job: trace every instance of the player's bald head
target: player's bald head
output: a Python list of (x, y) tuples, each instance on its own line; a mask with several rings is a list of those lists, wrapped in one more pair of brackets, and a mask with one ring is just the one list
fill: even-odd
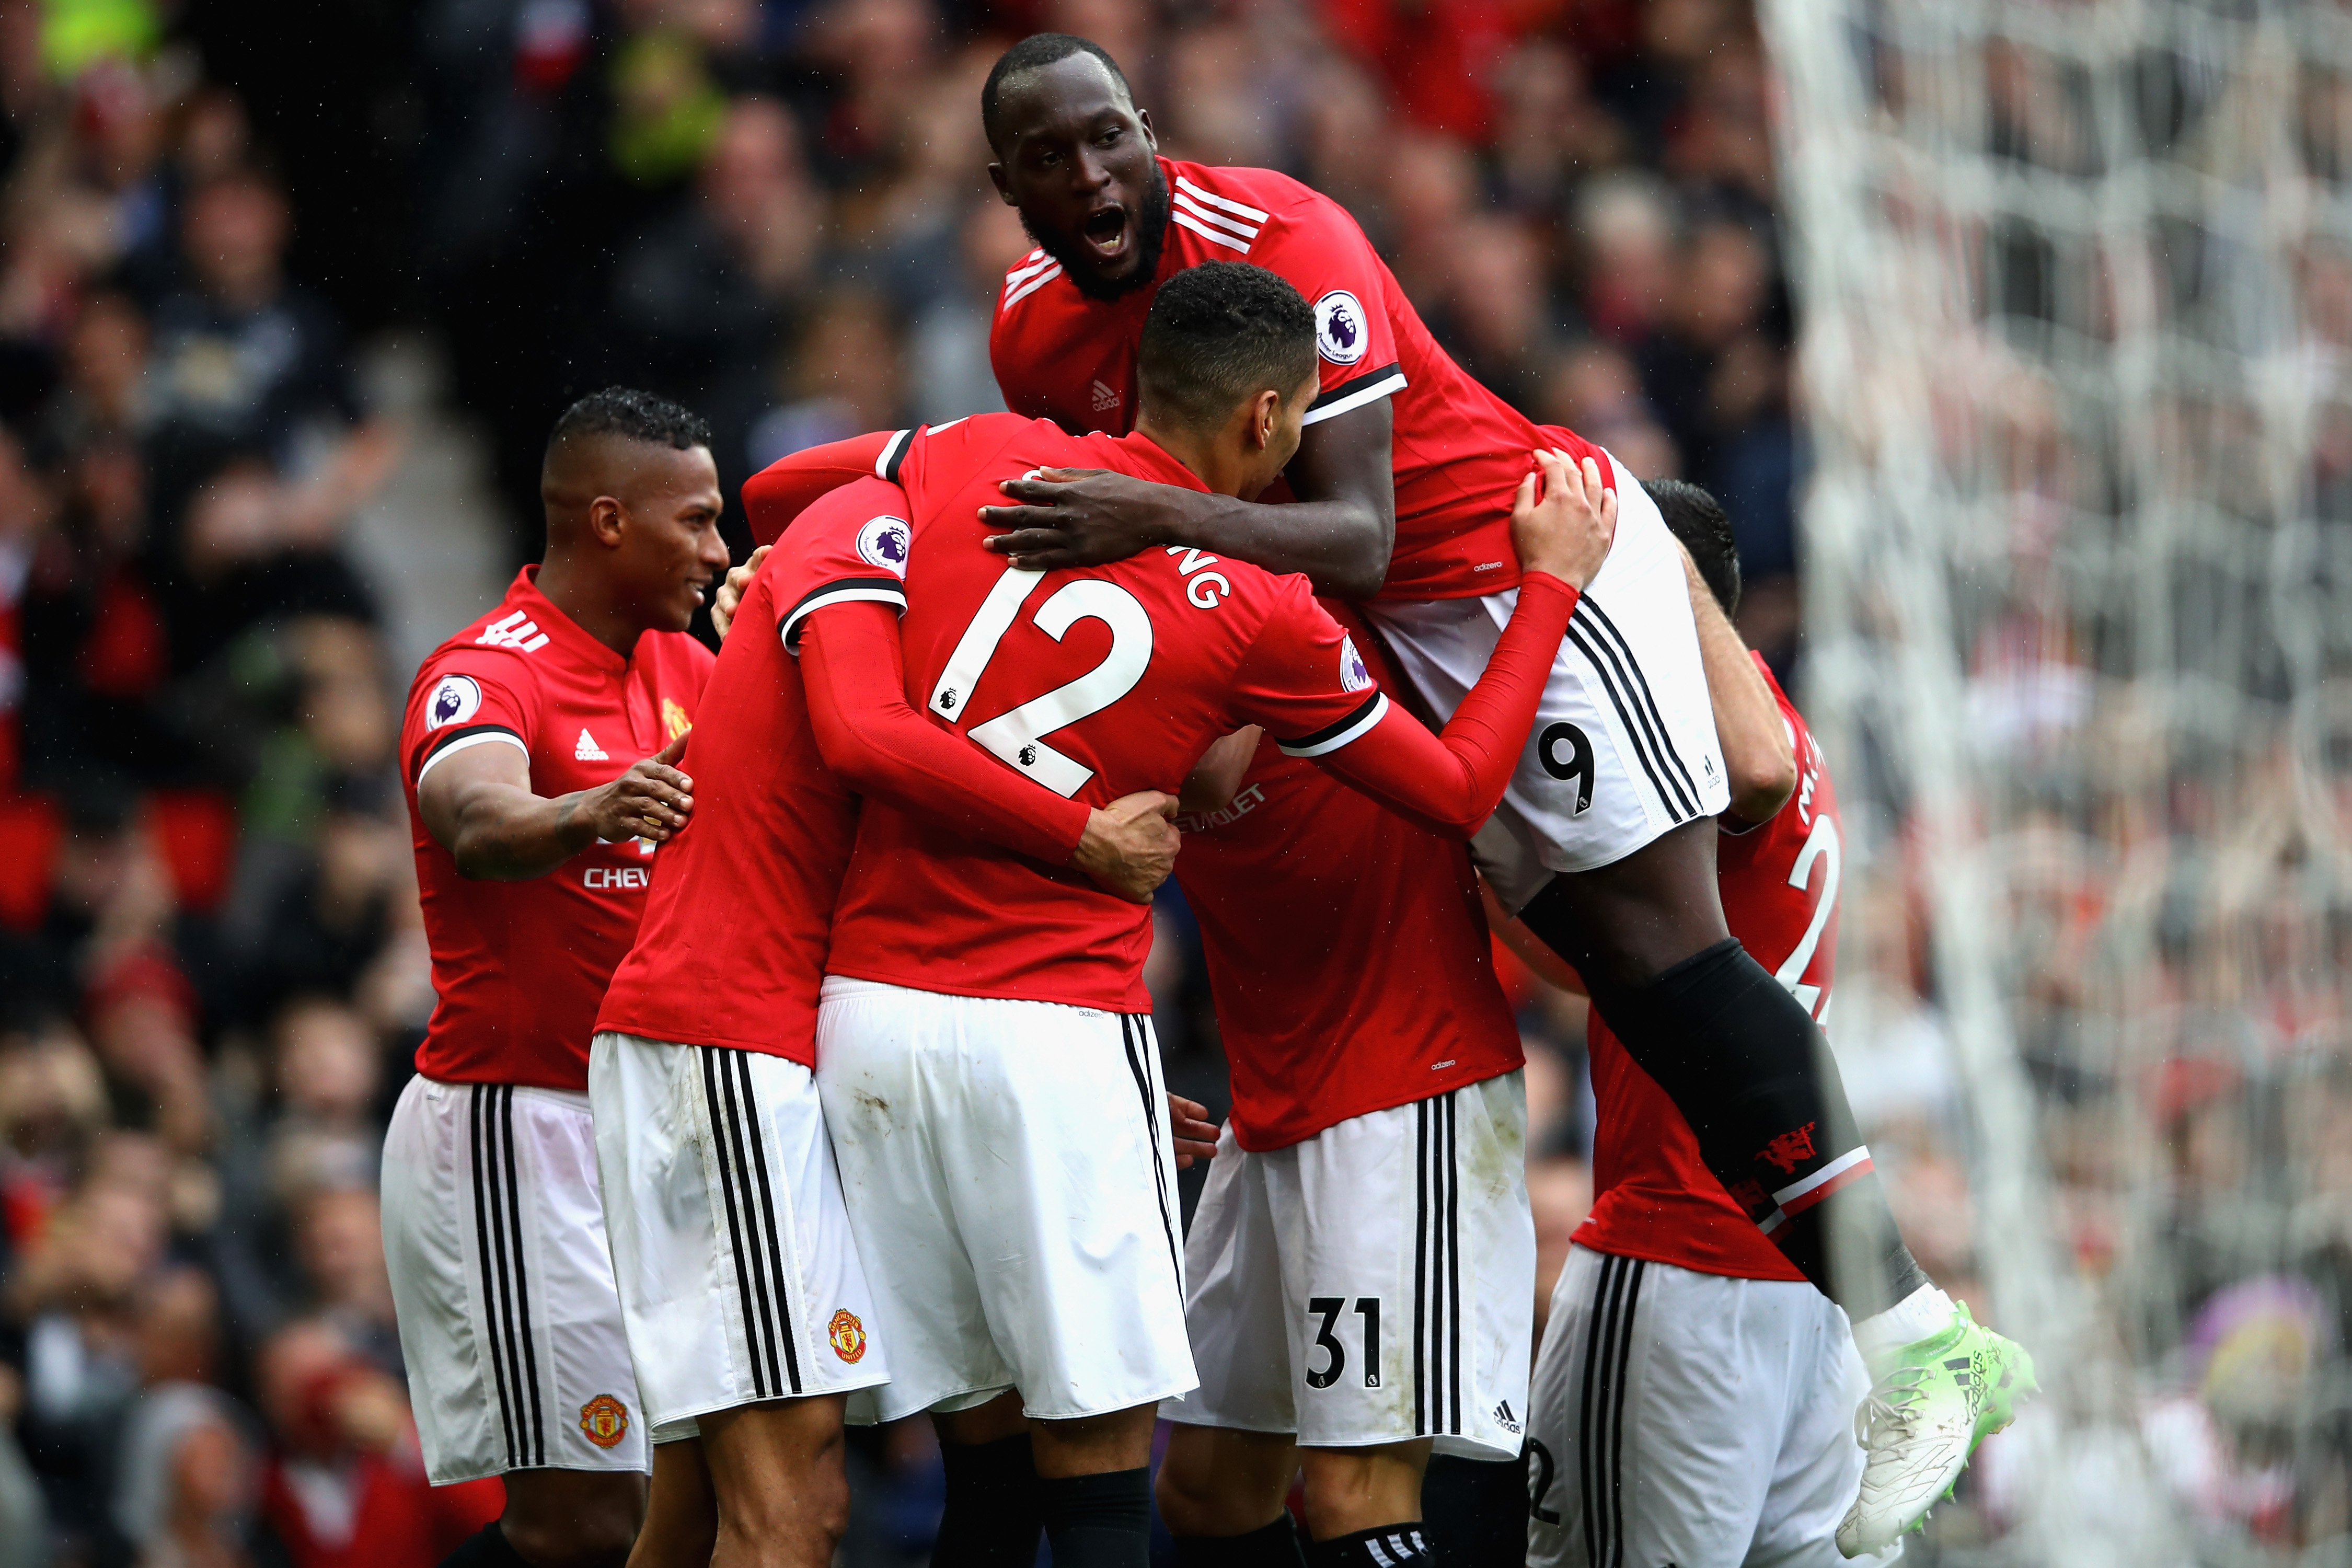
[(1131, 86), (1109, 53), (1092, 41), (1068, 34), (1043, 33), (1027, 36), (999, 57), (982, 86), (982, 114), (984, 133), (992, 150), (1003, 153), (1006, 137), (1020, 129), (1011, 121), (1014, 104), (1046, 69), (1076, 58), (1083, 62), (1074, 69), (1090, 78), (1105, 75), (1113, 96), (1130, 112), (1136, 109)]
[(711, 437), (707, 422), (678, 405), (638, 390), (614, 386), (583, 396), (564, 411), (551, 434), (542, 464), (541, 494), (551, 543), (560, 542), (582, 525), (597, 497), (610, 496), (627, 504), (649, 487), (665, 488), (674, 479), (678, 455), (709, 447)]

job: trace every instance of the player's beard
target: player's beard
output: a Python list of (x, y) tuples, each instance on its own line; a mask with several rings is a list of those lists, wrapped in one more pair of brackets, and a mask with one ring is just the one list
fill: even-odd
[(1091, 269), (1092, 253), (1082, 237), (1066, 244), (1041, 235), (1023, 212), (1022, 223), (1034, 243), (1062, 266), (1064, 273), (1083, 296), (1097, 301), (1112, 301), (1150, 285), (1157, 275), (1172, 213), (1172, 199), (1163, 170), (1155, 157), (1143, 195), (1143, 207), (1136, 221), (1137, 266), (1127, 276), (1116, 280), (1105, 280)]

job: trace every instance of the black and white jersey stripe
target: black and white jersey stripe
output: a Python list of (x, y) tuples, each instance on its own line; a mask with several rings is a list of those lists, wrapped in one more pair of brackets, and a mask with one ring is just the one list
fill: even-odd
[(1633, 749), (1638, 762), (1672, 823), (1678, 825), (1698, 815), (1701, 796), (1675, 745), (1673, 738), (1631, 647), (1590, 591), (1580, 595), (1566, 637), (1592, 668), (1619, 718), (1619, 732)]
[(779, 618), (779, 634), (787, 651), (798, 657), (801, 634), (807, 617), (821, 609), (844, 603), (872, 602), (889, 605), (903, 614), (907, 606), (904, 585), (896, 576), (839, 578), (812, 590)]
[(793, 1322), (792, 1293), (783, 1261), (786, 1252), (769, 1164), (765, 1134), (747, 1052), (730, 1048), (693, 1047), (700, 1055), (707, 1107), (736, 1283), (744, 1348), (755, 1401), (799, 1395), (803, 1393), (798, 1336)]
[(1587, 1568), (1622, 1568), (1624, 1558), (1622, 1464), (1626, 1394), (1630, 1384), (1629, 1363), (1640, 1290), (1647, 1261), (1602, 1253), (1589, 1318), (1579, 1406), (1578, 1453)]
[(1404, 389), (1409, 384), (1398, 363), (1391, 363), (1363, 373), (1339, 386), (1327, 389), (1313, 401), (1302, 419), (1302, 425), (1310, 426), (1344, 414)]
[(429, 737), (415, 772), (415, 782), (420, 788), (427, 773), (436, 764), (446, 758), (482, 744), (498, 743), (510, 744), (522, 752), (527, 761), (530, 755), (530, 744), (519, 732), (504, 725), (483, 723), (455, 728)]
[(473, 1185), (484, 1321), (509, 1470), (547, 1466), (546, 1415), (530, 1310), (530, 1292), (514, 1143), (513, 1086), (472, 1085), (470, 1125)]
[(1388, 709), (1388, 699), (1376, 689), (1361, 704), (1344, 718), (1308, 735), (1294, 739), (1277, 739), (1278, 747), (1286, 755), (1303, 758), (1317, 758), (1333, 752), (1366, 734), (1382, 720)]
[(1461, 1382), (1462, 1319), (1460, 1274), (1455, 1090), (1416, 1103), (1416, 1236), (1414, 1263), (1413, 1365), (1415, 1431), (1419, 1436), (1463, 1435), (1464, 1426)]

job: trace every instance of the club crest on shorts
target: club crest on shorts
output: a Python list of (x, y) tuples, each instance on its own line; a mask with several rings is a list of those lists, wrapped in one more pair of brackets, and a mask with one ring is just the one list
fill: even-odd
[(1322, 358), (1338, 365), (1351, 365), (1361, 359), (1369, 348), (1369, 333), (1361, 306), (1354, 294), (1343, 289), (1334, 289), (1319, 297), (1314, 305), (1318, 351)]
[(1353, 642), (1351, 635), (1344, 634), (1339, 663), (1339, 679), (1343, 690), (1351, 693), (1367, 689), (1373, 686), (1374, 682), (1366, 664)]
[(911, 537), (909, 525), (903, 520), (885, 515), (872, 518), (860, 529), (856, 542), (857, 553), (869, 563), (883, 568), (902, 579), (906, 573)]
[(601, 1394), (581, 1407), (580, 1427), (590, 1442), (602, 1448), (609, 1449), (618, 1445), (628, 1432), (629, 1417), (626, 1405), (610, 1394)]
[(427, 710), (426, 728), (435, 730), (469, 719), (478, 710), (481, 701), (480, 688), (473, 679), (458, 673), (443, 676), (435, 688)]
[(845, 1308), (837, 1310), (829, 1323), (828, 1340), (835, 1354), (845, 1363), (854, 1364), (861, 1360), (866, 1350), (867, 1339), (859, 1318)]

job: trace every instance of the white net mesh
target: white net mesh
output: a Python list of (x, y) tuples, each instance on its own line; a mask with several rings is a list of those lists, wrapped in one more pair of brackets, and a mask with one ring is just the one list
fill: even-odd
[(1833, 1037), (1922, 1258), (2036, 1352), (2048, 1395), (1994, 1445), (1915, 1556), (1939, 1563), (2319, 1564), (2352, 1561), (2344, 1321), (2352, 1285), (2352, 1109), (2343, 963), (2352, 942), (2352, 13), (2240, 3), (1939, 4), (1933, 0), (1771, 0), (1763, 16), (1780, 79), (1780, 161), (1814, 467), (1804, 510), (1808, 646), (1802, 698), (1838, 767), (1853, 846)]

